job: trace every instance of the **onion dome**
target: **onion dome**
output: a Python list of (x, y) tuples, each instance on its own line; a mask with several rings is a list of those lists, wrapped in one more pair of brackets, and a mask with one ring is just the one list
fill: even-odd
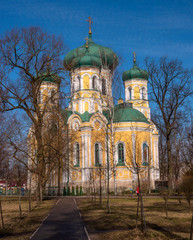
[(141, 69), (137, 66), (135, 56), (135, 52), (134, 55), (134, 63), (133, 67), (129, 70), (124, 72), (123, 73), (122, 77), (123, 81), (134, 79), (141, 79), (148, 80), (149, 75), (147, 71)]
[(50, 82), (59, 84), (61, 83), (61, 79), (58, 75), (58, 74), (55, 73), (50, 71), (50, 58), (48, 55), (47, 60), (47, 66), (46, 71), (41, 74), (40, 80), (43, 82)]
[(89, 33), (89, 38), (86, 39), (86, 43), (82, 46), (75, 49), (71, 51), (65, 56), (64, 61), (64, 67), (68, 70), (74, 69), (82, 67), (91, 67), (104, 68), (111, 69), (111, 70), (115, 69), (118, 64), (118, 58), (116, 54), (110, 48), (99, 45), (95, 43), (92, 39), (92, 35), (93, 34)]
[(50, 72), (46, 72), (42, 74), (41, 79), (42, 82), (50, 82), (60, 84), (61, 80), (59, 76), (55, 73)]

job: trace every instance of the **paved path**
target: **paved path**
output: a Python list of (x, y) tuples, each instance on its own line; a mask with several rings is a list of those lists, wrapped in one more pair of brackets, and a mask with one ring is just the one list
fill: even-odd
[(40, 227), (35, 233), (32, 237), (31, 240), (88, 240), (88, 239), (85, 232), (84, 227), (83, 221), (81, 219), (77, 207), (73, 198), (60, 198), (57, 203), (51, 211), (47, 218), (44, 220)]

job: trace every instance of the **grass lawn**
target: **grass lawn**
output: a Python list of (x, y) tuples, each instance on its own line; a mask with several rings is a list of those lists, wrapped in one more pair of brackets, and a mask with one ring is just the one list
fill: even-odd
[(22, 219), (19, 219), (19, 211), (18, 198), (16, 197), (7, 197), (1, 196), (0, 199), (2, 203), (3, 215), (5, 228), (3, 229), (2, 230), (1, 219), (0, 220), (0, 239), (5, 240), (24, 240), (29, 239), (31, 235), (37, 228), (43, 220), (47, 215), (51, 207), (55, 204), (56, 200), (47, 200), (43, 202), (40, 206), (36, 207), (36, 202), (32, 202), (32, 210), (29, 214), (28, 209), (28, 202), (26, 198), (22, 198), (21, 204), (22, 212)]
[(177, 199), (175, 200), (170, 199), (168, 203), (168, 218), (166, 218), (164, 203), (163, 199), (159, 198), (144, 198), (144, 210), (147, 227), (148, 231), (146, 236), (143, 236), (140, 231), (140, 222), (138, 222), (138, 230), (135, 230), (137, 202), (136, 198), (127, 197), (129, 198), (116, 199), (114, 198), (110, 199), (111, 213), (107, 215), (107, 212), (105, 208), (106, 204), (106, 200), (103, 200), (103, 209), (100, 209), (97, 198), (97, 204), (88, 199), (77, 199), (78, 204), (82, 215), (85, 222), (87, 226), (89, 234), (92, 240), (100, 240), (104, 239), (108, 240), (147, 239), (161, 239), (165, 240), (174, 239), (180, 240), (185, 239), (189, 239), (190, 235), (190, 227), (192, 214), (189, 212), (189, 208), (185, 200), (182, 200), (182, 204), (180, 205)]

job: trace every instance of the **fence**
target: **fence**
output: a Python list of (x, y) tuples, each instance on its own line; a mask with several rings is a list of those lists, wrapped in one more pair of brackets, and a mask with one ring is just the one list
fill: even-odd
[(8, 188), (6, 189), (5, 187), (1, 187), (0, 190), (0, 195), (7, 195), (5, 196), (9, 195), (13, 196), (15, 195), (19, 195), (21, 193), (22, 196), (26, 195), (27, 191), (26, 189), (22, 188), (14, 187)]

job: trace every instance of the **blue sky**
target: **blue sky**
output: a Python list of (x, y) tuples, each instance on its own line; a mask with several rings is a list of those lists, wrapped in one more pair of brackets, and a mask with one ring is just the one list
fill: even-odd
[(93, 40), (97, 43), (111, 48), (123, 58), (123, 63), (120, 71), (125, 71), (132, 67), (132, 52), (136, 51), (138, 64), (143, 65), (143, 61), (146, 56), (159, 57), (166, 55), (172, 58), (178, 58), (183, 61), (185, 67), (192, 68), (193, 42), (193, 1), (177, 0), (140, 0), (136, 1), (132, 0), (81, 0), (14, 0), (0, 0), (0, 23), (1, 21), (0, 35), (1, 35), (15, 27), (39, 26), (49, 33), (63, 36), (64, 41), (70, 50), (83, 45), (88, 34), (88, 22), (86, 21), (90, 15), (93, 20), (92, 33), (93, 31)]

